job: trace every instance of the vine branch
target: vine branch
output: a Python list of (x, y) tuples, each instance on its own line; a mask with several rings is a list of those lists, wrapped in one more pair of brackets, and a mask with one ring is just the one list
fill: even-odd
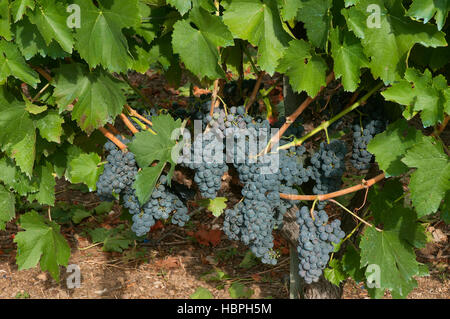
[[(287, 149), (291, 147), (301, 145), (304, 141), (330, 126), (332, 124), (350, 112), (356, 109), (365, 102), (368, 98), (382, 87), (384, 83), (380, 83), (374, 87), (365, 95), (352, 105), (345, 109), (329, 120), (324, 122), (313, 130), (307, 134), (300, 138), (296, 138), (291, 142), (284, 145), (278, 147), (278, 150), (283, 149)], [(280, 136), (282, 135), (277, 134)]]
[(284, 199), (293, 200), (315, 201), (317, 200), (321, 201), (330, 199), (352, 193), (360, 190), (368, 188), (372, 186), (385, 178), (385, 174), (382, 173), (366, 181), (362, 180), (360, 184), (350, 187), (334, 192), (326, 194), (316, 195), (299, 195), (280, 193), (280, 198)]
[(252, 92), (250, 97), (245, 107), (246, 113), (248, 110), (255, 101), (256, 99), (257, 94), (261, 85), (263, 77), (265, 74), (265, 72), (264, 71), (260, 71), (255, 85)]
[(309, 104), (313, 102), (324, 88), (330, 83), (334, 80), (334, 72), (331, 72), (326, 79), (326, 85), (321, 87), (319, 91), (316, 96), (312, 98), (308, 96), (302, 103), (291, 115), (287, 117), (285, 123), (281, 127), (276, 134), (273, 135), (266, 148), (264, 153), (268, 153), (271, 149), (273, 145), (277, 143), (292, 123), (294, 123), (297, 118), (309, 105)]
[(111, 132), (106, 129), (102, 127), (99, 128), (99, 130), (104, 136), (110, 140), (123, 151), (124, 150), (128, 147), (117, 138)]
[(131, 116), (135, 117), (148, 124), (151, 126), (153, 126), (152, 122), (140, 114), (130, 106), (127, 104), (126, 103), (125, 107)]
[(126, 115), (122, 113), (121, 112), (120, 117), (123, 122), (132, 133), (135, 134), (139, 132), (139, 130), (135, 128), (131, 122), (126, 116)]

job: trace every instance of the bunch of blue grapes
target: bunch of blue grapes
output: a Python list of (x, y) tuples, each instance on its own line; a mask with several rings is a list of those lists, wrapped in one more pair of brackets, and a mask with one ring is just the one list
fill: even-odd
[(317, 211), (313, 211), (314, 220), (311, 216), (310, 210), (306, 205), (297, 211), (297, 222), (300, 229), (297, 248), (299, 259), (299, 275), (304, 279), (307, 284), (318, 281), (329, 260), (329, 254), (334, 250), (333, 243), (337, 244), (345, 237), (345, 233), (340, 229), (340, 220), (334, 220), (328, 224), (328, 216), (324, 210)]
[[(313, 189), (313, 194), (327, 194), (339, 190), (342, 183), (342, 177), (345, 171), (345, 157), (347, 149), (345, 143), (339, 140), (333, 140), (328, 144), (323, 142), (320, 144), (320, 148), (311, 158), (311, 167), (308, 171), (308, 173), (315, 182)], [(321, 209), (325, 207), (326, 203), (327, 202), (323, 201), (318, 203), (318, 207)]]
[(162, 174), (149, 200), (143, 205), (140, 204), (133, 188), (128, 188), (124, 193), (123, 200), (123, 204), (133, 216), (132, 218), (133, 224), (131, 229), (138, 237), (143, 236), (149, 232), (151, 227), (155, 224), (157, 220), (167, 220), (173, 212), (172, 223), (177, 225), (182, 226), (189, 220), (188, 209), (181, 200), (167, 189), (167, 177)]
[[(278, 165), (272, 166), (270, 160), (270, 155), (261, 155), (258, 161), (254, 159), (260, 149), (251, 149), (249, 143), (240, 144), (236, 143), (233, 149), (235, 153), (233, 157), (233, 163), (239, 175), (239, 179), (244, 185), (241, 192), (243, 196), (243, 200), (233, 208), (225, 211), (225, 220), (223, 229), (226, 235), (231, 239), (239, 240), (250, 247), (251, 251), (264, 263), (271, 264), (277, 264), (276, 255), (273, 250), (273, 237), (272, 233), (275, 227), (280, 224), (282, 216), (277, 208), (281, 207), (281, 200), (279, 195), (281, 178), (280, 178)], [(254, 123), (248, 123), (247, 141), (260, 137), (265, 146), (270, 136), (270, 126), (268, 121), (258, 121)]]
[(379, 118), (370, 118), (362, 120), (362, 125), (358, 123), (352, 126), (353, 134), (353, 150), (352, 155), (351, 162), (354, 167), (359, 170), (363, 170), (368, 169), (373, 158), (373, 155), (367, 150), (367, 146), (374, 136), (384, 131), (386, 127), (386, 122)]
[(191, 152), (191, 156), (179, 158), (179, 163), (195, 171), (194, 181), (198, 187), (202, 196), (206, 198), (214, 199), (221, 187), (222, 177), (225, 172), (228, 171), (228, 166), (224, 160), (223, 137), (221, 132), (215, 129), (211, 129), (204, 134), (199, 135), (195, 138)]
[[(107, 162), (104, 166), (104, 170), (97, 182), (97, 193), (100, 199), (104, 201), (110, 201), (114, 200), (114, 195), (118, 195), (133, 184), (138, 170), (136, 163), (134, 154), (130, 152), (122, 152), (115, 144), (110, 141), (105, 143), (104, 149), (110, 154), (106, 158)], [(118, 136), (118, 137), (123, 143), (127, 144), (129, 141)]]

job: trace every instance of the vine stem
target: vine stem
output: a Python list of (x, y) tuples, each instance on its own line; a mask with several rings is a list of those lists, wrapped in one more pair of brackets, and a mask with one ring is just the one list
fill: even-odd
[(217, 99), (219, 87), (219, 79), (216, 79), (214, 82), (214, 88), (212, 93), (212, 97), (210, 111), (210, 116), (212, 117), (214, 113), (214, 110), (216, 106)]
[(125, 107), (131, 116), (135, 117), (150, 125), (151, 126), (153, 126), (152, 122), (140, 114), (130, 106), (127, 104), (126, 103)]
[(257, 94), (261, 85), (263, 77), (265, 74), (265, 72), (264, 71), (260, 71), (258, 76), (257, 81), (254, 87), (250, 97), (245, 107), (246, 112), (248, 112), (248, 110), (255, 101), (256, 99)]
[(153, 103), (143, 94), (141, 90), (139, 90), (136, 86), (132, 84), (127, 75), (123, 73), (121, 73), (121, 76), (124, 80), (133, 90), (133, 91), (141, 97), (143, 101), (145, 101), (150, 107), (154, 107)]
[(131, 122), (126, 116), (124, 113), (121, 113), (120, 116), (123, 122), (132, 133), (133, 134), (135, 134), (139, 132), (139, 130), (135, 128)]
[(385, 178), (385, 174), (382, 173), (366, 181), (364, 180), (359, 184), (334, 192), (325, 194), (317, 195), (296, 195), (290, 194), (280, 193), (280, 198), (284, 199), (293, 200), (298, 200), (313, 201), (320, 200), (318, 201), (328, 200), (333, 198), (338, 197), (358, 191), (364, 189), (368, 188), (372, 186)]
[(377, 231), (382, 232), (382, 230), (378, 228), (361, 218), (345, 207), (345, 206), (333, 199), (330, 199), (329, 201), (334, 203), (344, 209), (344, 211), (348, 212), (350, 214), (361, 222), (370, 227), (374, 227)]
[(109, 130), (115, 135), (121, 135), (120, 131), (111, 124), (109, 122), (107, 125)]
[(41, 75), (49, 82), (53, 81), (52, 80), (52, 79), (51, 75), (42, 68), (38, 66), (32, 66), (33, 70), (34, 69)]
[(276, 134), (274, 134), (265, 149), (263, 154), (268, 153), (271, 149), (273, 145), (277, 143), (289, 127), (301, 114), (317, 97), (326, 86), (333, 81), (335, 76), (333, 71), (326, 77), (326, 85), (321, 87), (319, 91), (316, 96), (312, 98), (308, 96), (302, 103), (291, 115), (287, 117), (285, 123), (281, 127)]
[(124, 150), (128, 147), (117, 138), (115, 137), (113, 133), (102, 127), (100, 127), (99, 130), (104, 136), (110, 140), (123, 151)]
[(31, 102), (34, 103), (41, 95), (50, 85), (50, 82), (49, 82), (31, 99)]
[[(368, 98), (382, 87), (384, 83), (380, 83), (374, 87), (365, 95), (352, 105), (345, 109), (329, 120), (324, 122), (313, 130), (307, 134), (300, 138), (296, 138), (291, 142), (284, 145), (278, 147), (278, 150), (283, 149), (287, 149), (291, 147), (301, 145), (304, 141), (318, 133), (328, 127), (335, 122), (350, 112), (356, 109), (365, 102)], [(278, 135), (281, 136), (279, 133), (281, 130), (280, 128)]]

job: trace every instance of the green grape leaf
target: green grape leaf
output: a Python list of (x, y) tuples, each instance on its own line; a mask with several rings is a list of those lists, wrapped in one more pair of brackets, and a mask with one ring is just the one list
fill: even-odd
[(331, 54), (334, 61), (334, 70), (336, 78), (342, 77), (342, 85), (346, 91), (354, 91), (357, 89), (360, 82), (361, 68), (367, 67), (369, 66), (369, 62), (363, 51), (363, 48), (359, 40), (352, 34), (346, 31), (342, 32), (337, 28), (330, 30)]
[(416, 209), (419, 217), (436, 212), (445, 194), (450, 188), (450, 162), (447, 156), (443, 150), (443, 146), (440, 141), (436, 141), (431, 137), (423, 137), (422, 142), (415, 145), (406, 152), (406, 156), (402, 160), (407, 166), (418, 168), (412, 173), (409, 185), (411, 195), (412, 203)]
[(439, 30), (443, 29), (450, 7), (450, 2), (447, 0), (413, 0), (413, 1), (407, 12), (407, 15), (415, 18), (416, 19), (423, 19), (423, 23), (427, 23), (429, 21), (434, 17)]
[(140, 1), (138, 4), (140, 19), (141, 21), (134, 27), (136, 34), (140, 35), (143, 39), (144, 38), (147, 43), (151, 43), (155, 38), (157, 36), (158, 28), (159, 26), (155, 24), (151, 23), (147, 23), (146, 21), (143, 21), (143, 19), (150, 17), (152, 12), (151, 8), (147, 5)]
[(393, 292), (397, 292), (400, 296), (405, 297), (415, 287), (416, 283), (413, 277), (419, 274), (419, 268), (416, 259), (413, 247), (406, 243), (399, 235), (398, 229), (384, 230), (380, 233), (372, 227), (367, 229), (362, 237), (360, 245), (361, 251), (361, 263), (363, 267), (368, 266), (366, 270), (366, 276), (370, 277), (372, 274), (379, 279), (377, 288), (387, 289)]
[(35, 182), (38, 187), (37, 193), (28, 194), (28, 200), (31, 202), (37, 200), (40, 204), (45, 205), (54, 206), (55, 202), (55, 189), (56, 183), (55, 178), (53, 175), (53, 168), (52, 164), (48, 162), (45, 162), (35, 168), (34, 175), (31, 182)]
[(314, 97), (319, 91), (322, 86), (326, 85), (326, 78), (327, 64), (321, 57), (314, 53), (312, 46), (304, 40), (291, 40), (289, 47), (285, 52), (285, 56), (281, 59), (277, 70), (285, 74), (289, 77), (289, 81), (294, 91), (298, 92), (305, 91), (309, 96)]
[(400, 119), (389, 125), (386, 131), (375, 136), (368, 145), (367, 150), (376, 156), (376, 161), (381, 169), (385, 172), (387, 177), (392, 176), (397, 176), (407, 172), (408, 167), (401, 161), (407, 150), (417, 143), (421, 141), (422, 133), (414, 128), (409, 126), (407, 122), (403, 119)]
[(347, 275), (343, 269), (343, 265), (342, 265), (341, 261), (337, 260), (338, 259), (333, 259), (330, 263), (329, 261), (328, 267), (324, 269), (324, 276), (328, 281), (337, 286), (343, 281), (347, 279)]
[(332, 16), (329, 10), (332, 6), (332, 0), (311, 0), (307, 1), (303, 0), (303, 4), (301, 10), (298, 12), (297, 19), (304, 22), (307, 33), (308, 38), (311, 43), (315, 46), (321, 48), (325, 48), (328, 39), (328, 35), (331, 24), (331, 20)]
[(214, 199), (203, 199), (198, 201), (198, 204), (203, 207), (207, 208), (215, 217), (219, 217), (223, 212), (227, 206), (225, 203), (228, 199), (224, 197), (217, 197)]
[(5, 230), (6, 224), (8, 222), (15, 218), (15, 199), (14, 194), (7, 189), (2, 185), (0, 183), (0, 230)]
[(164, 162), (159, 162), (156, 166), (146, 167), (141, 170), (137, 173), (135, 182), (134, 182), (133, 186), (136, 191), (136, 195), (140, 203), (144, 204), (148, 201), (159, 178), (164, 168)]
[(35, 267), (40, 260), (40, 266), (43, 271), (49, 271), (53, 278), (58, 281), (60, 273), (59, 266), (67, 266), (70, 255), (70, 248), (67, 242), (60, 232), (60, 226), (53, 222), (46, 220), (35, 211), (31, 211), (21, 216), (19, 224), (25, 231), (19, 232), (15, 237), (14, 242), (16, 242), (18, 247), (16, 260), (19, 270), (29, 269)]
[(95, 129), (103, 126), (121, 113), (123, 106), (127, 101), (122, 90), (125, 86), (124, 83), (114, 78), (100, 67), (90, 72), (84, 65), (78, 64), (62, 65), (57, 71), (53, 84), (55, 87), (54, 95), (60, 110), (63, 110), (76, 99), (78, 99), (77, 103), (73, 106), (72, 116), (77, 122), (80, 127), (89, 134)]
[(183, 15), (188, 12), (191, 8), (192, 4), (192, 1), (190, 0), (167, 0), (167, 3), (179, 11), (181, 15)]
[(214, 297), (211, 292), (207, 289), (203, 287), (198, 287), (194, 293), (190, 295), (190, 298), (193, 299), (214, 299)]
[(133, 243), (133, 239), (130, 233), (122, 231), (122, 228), (109, 229), (102, 228), (98, 228), (91, 230), (87, 230), (92, 239), (93, 243), (103, 243), (103, 251), (116, 252), (121, 252), (125, 249), (129, 248), (129, 246)]
[(0, 131), (0, 141), (1, 149), (7, 153), (11, 157), (15, 159), (17, 164), (25, 174), (31, 177), (33, 168), (35, 156), (35, 150), (36, 132), (35, 125), (30, 114), (26, 111), (26, 107), (25, 103), (16, 100), (0, 88), (0, 127), (2, 128)]
[(94, 153), (83, 153), (71, 159), (69, 163), (69, 169), (65, 176), (69, 176), (70, 182), (75, 184), (82, 183), (88, 186), (90, 191), (96, 191), (96, 183), (99, 177), (102, 174), (104, 166), (101, 163), (101, 158), (98, 154)]
[(84, 209), (74, 209), (72, 213), (72, 220), (75, 224), (79, 224), (80, 223), (86, 218), (92, 216), (92, 212), (88, 211)]
[(376, 224), (384, 224), (384, 229), (392, 228), (396, 228), (398, 223), (399, 235), (402, 239), (407, 241), (416, 248), (421, 248), (425, 247), (426, 243), (425, 229), (421, 224), (417, 222), (417, 215), (412, 209), (403, 207), (403, 202), (398, 200), (402, 198), (404, 192), (402, 184), (397, 180), (391, 180), (386, 181), (382, 188), (378, 184), (369, 191), (370, 210), (372, 211)]
[(81, 28), (77, 28), (75, 36), (76, 39), (75, 46), (81, 57), (93, 68), (100, 64), (110, 71), (115, 72), (126, 72), (132, 65), (132, 57), (130, 56), (127, 41), (121, 29), (132, 27), (140, 23), (139, 9), (137, 0), (129, 0), (125, 1), (115, 0), (98, 0), (98, 8), (91, 1), (77, 0), (74, 2), (80, 6), (82, 14), (82, 19)]
[(74, 44), (74, 40), (71, 29), (67, 25), (67, 21), (68, 14), (63, 4), (55, 2), (55, 0), (42, 0), (37, 3), (38, 4), (33, 13), (28, 15), (30, 22), (34, 24), (39, 31), (47, 46), (53, 41), (56, 41), (64, 51), (71, 53)]
[(51, 41), (48, 46), (40, 33), (36, 31), (36, 27), (30, 23), (29, 19), (26, 17), (14, 25), (15, 38), (15, 42), (23, 56), (27, 61), (39, 53), (43, 58), (48, 56), (54, 59), (69, 56), (69, 54), (63, 50), (59, 44), (55, 41)]
[[(170, 167), (167, 177), (168, 184), (170, 184), (177, 161), (176, 146), (176, 140), (181, 133), (181, 119), (175, 120), (168, 114), (160, 114), (162, 115), (152, 117), (152, 129), (158, 134), (154, 134), (148, 131), (142, 131), (137, 133), (134, 139), (128, 146), (130, 151), (134, 153), (139, 166), (143, 169), (135, 183), (136, 190), (140, 202), (145, 203), (153, 191), (155, 185), (164, 167), (169, 163)], [(148, 168), (148, 166), (156, 161), (158, 162), (156, 166)], [(144, 183), (147, 177), (151, 182)]]
[(427, 127), (443, 121), (444, 115), (444, 111), (446, 107), (446, 95), (448, 90), (447, 81), (443, 75), (439, 75), (433, 78), (431, 72), (427, 69), (422, 73), (415, 69), (408, 68), (405, 73), (405, 79), (392, 84), (392, 86), (382, 93), (386, 100), (392, 101), (406, 106), (411, 108), (411, 110), (417, 112), (421, 111), (421, 116), (424, 127)]
[(35, 5), (35, 4), (34, 0), (16, 0), (11, 3), (11, 12), (15, 23), (22, 19), (23, 16), (26, 12), (27, 8), (29, 8), (34, 11)]
[(254, 293), (254, 291), (240, 282), (234, 282), (230, 287), (229, 289), (230, 297), (234, 299), (238, 299), (242, 298), (249, 299)]
[(29, 193), (36, 193), (39, 189), (35, 179), (31, 180), (25, 174), (21, 172), (19, 168), (15, 166), (14, 160), (4, 157), (0, 159), (0, 180), (10, 189), (12, 189), (20, 195), (25, 196)]
[(281, 4), (281, 8), (280, 12), (283, 19), (283, 20), (288, 21), (293, 19), (297, 17), (298, 12), (303, 6), (304, 5), (302, 1), (298, 0), (278, 0)]
[(24, 100), (26, 104), (26, 108), (25, 109), (31, 114), (35, 115), (40, 114), (46, 111), (49, 108), (45, 105), (41, 106), (33, 104), (29, 100), (25, 99)]
[(64, 118), (55, 110), (50, 110), (42, 115), (42, 113), (35, 118), (35, 124), (38, 129), (41, 136), (50, 142), (61, 143), (61, 136), (63, 131), (62, 126), (64, 122)]
[(226, 10), (223, 16), (223, 21), (229, 28), (235, 38), (240, 38), (248, 41), (253, 45), (258, 47), (258, 63), (262, 70), (270, 74), (273, 74), (279, 61), (282, 56), (290, 38), (288, 34), (284, 30), (280, 19), (276, 1), (268, 0), (234, 0)]
[(38, 83), (40, 82), (38, 74), (28, 66), (20, 53), (18, 49), (12, 42), (8, 42), (0, 38), (0, 84), (5, 83), (8, 76), (13, 76), (29, 84), (36, 89)]
[(342, 257), (341, 264), (342, 262), (342, 269), (349, 275), (357, 282), (360, 282), (364, 280), (364, 271), (365, 270), (361, 269), (360, 260), (361, 258), (359, 253), (355, 248), (354, 246), (350, 245), (348, 245), (345, 253)]
[(12, 39), (11, 24), (11, 17), (9, 0), (4, 0), (0, 2), (0, 36), (4, 37), (5, 39), (9, 41)]
[(416, 43), (429, 47), (446, 46), (445, 36), (443, 32), (438, 31), (434, 25), (425, 25), (419, 22), (411, 20), (409, 17), (405, 17), (405, 10), (400, 1), (394, 1), (386, 2), (382, 0), (359, 0), (356, 5), (346, 9), (342, 9), (342, 13), (345, 17), (349, 28), (361, 41), (364, 48), (365, 55), (370, 58), (370, 68), (374, 77), (383, 79), (385, 85), (401, 79), (406, 69), (406, 61), (410, 51)]
[[(232, 35), (219, 17), (212, 15), (203, 8), (194, 8), (189, 15), (189, 20), (181, 20), (175, 23), (172, 38), (172, 44), (174, 52), (179, 54), (181, 59), (189, 70), (200, 78), (207, 77), (211, 79), (222, 77), (225, 75), (219, 64), (219, 56), (218, 47), (226, 47), (234, 44)], [(196, 29), (191, 25), (195, 23)]]

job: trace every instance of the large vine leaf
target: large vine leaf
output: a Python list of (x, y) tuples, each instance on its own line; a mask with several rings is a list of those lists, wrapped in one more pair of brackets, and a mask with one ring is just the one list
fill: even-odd
[(28, 194), (28, 200), (31, 202), (36, 200), (42, 205), (47, 205), (54, 206), (55, 202), (55, 189), (56, 183), (55, 178), (53, 175), (53, 166), (50, 162), (45, 162), (37, 167), (36, 167), (32, 181), (36, 181), (38, 186), (38, 190), (36, 193)]
[(48, 112), (42, 113), (36, 116), (35, 121), (36, 126), (38, 129), (41, 136), (50, 142), (61, 143), (61, 137), (63, 130), (62, 125), (64, 122), (64, 118), (60, 115), (59, 115), (57, 111), (53, 110), (49, 110)]
[[(134, 186), (140, 202), (144, 204), (152, 193), (156, 183), (165, 165), (170, 163), (170, 168), (167, 177), (169, 186), (177, 161), (178, 154), (173, 154), (176, 149), (176, 139), (180, 136), (181, 119), (175, 121), (169, 114), (152, 117), (152, 129), (158, 134), (154, 134), (148, 131), (142, 131), (136, 134), (134, 139), (128, 146), (130, 151), (134, 153), (138, 164), (142, 169), (138, 174)], [(156, 161), (157, 166), (147, 167), (151, 164)]]
[(376, 224), (383, 227), (382, 232), (378, 231), (373, 227), (367, 228), (361, 240), (360, 246), (361, 250), (361, 267), (373, 265), (366, 270), (366, 277), (374, 270), (378, 272), (378, 281), (380, 292), (371, 295), (380, 297), (385, 289), (390, 290), (394, 298), (404, 298), (417, 284), (413, 277), (425, 275), (421, 266), (416, 260), (414, 247), (424, 247), (426, 243), (425, 228), (417, 222), (417, 216), (413, 210), (404, 207), (397, 199), (404, 193), (400, 181), (390, 180), (381, 188), (378, 184), (370, 190), (369, 197), (371, 204), (370, 209), (374, 215)]
[(37, 184), (37, 180), (28, 178), (24, 173), (21, 173), (20, 169), (16, 166), (13, 160), (5, 157), (0, 158), (0, 181), (3, 182), (8, 189), (13, 190), (23, 197), (30, 193), (34, 193), (38, 191), (39, 187)]
[(8, 190), (2, 185), (0, 183), (0, 230), (5, 230), (6, 222), (8, 222), (12, 220), (15, 216), (15, 198), (13, 193)]
[(289, 36), (284, 30), (280, 19), (276, 1), (268, 0), (237, 0), (232, 2), (223, 15), (223, 20), (235, 37), (247, 40), (252, 44), (258, 47), (258, 65), (269, 74), (273, 74), (280, 58), (283, 56), (283, 52), (289, 41)]
[(45, 219), (35, 211), (31, 211), (21, 216), (20, 221), (20, 225), (25, 231), (19, 232), (15, 237), (14, 242), (16, 242), (18, 247), (16, 259), (19, 270), (29, 269), (35, 267), (40, 260), (40, 266), (43, 271), (49, 271), (53, 278), (58, 281), (60, 273), (59, 266), (67, 266), (70, 255), (70, 248), (67, 242), (60, 232), (60, 225)]
[(17, 164), (23, 172), (30, 176), (32, 175), (33, 166), (35, 158), (35, 151), (36, 132), (35, 125), (30, 115), (26, 109), (25, 103), (18, 101), (5, 92), (0, 87), (0, 146), (2, 150), (6, 152), (8, 156), (15, 159)]
[(100, 64), (112, 72), (126, 72), (132, 65), (132, 56), (129, 54), (127, 41), (121, 29), (132, 27), (140, 23), (139, 9), (137, 0), (97, 0), (98, 8), (91, 1), (77, 0), (74, 2), (80, 6), (82, 14), (81, 28), (76, 29), (76, 41), (75, 46), (81, 57), (88, 62), (89, 65), (92, 69)]
[(29, 84), (35, 88), (40, 81), (37, 73), (30, 68), (25, 62), (16, 45), (11, 42), (8, 42), (0, 38), (0, 84), (5, 83), (8, 76), (13, 76)]
[(408, 107), (404, 114), (408, 115), (411, 111), (416, 112), (421, 111), (421, 116), (424, 127), (427, 127), (443, 121), (446, 101), (446, 95), (449, 91), (445, 77), (443, 75), (439, 75), (433, 78), (431, 73), (427, 68), (422, 75), (418, 70), (412, 68), (408, 68), (405, 73), (405, 79), (392, 84), (392, 86), (382, 93), (385, 99), (404, 105)]
[(357, 89), (360, 82), (360, 76), (361, 72), (360, 69), (369, 66), (369, 62), (363, 51), (363, 48), (359, 40), (349, 32), (345, 31), (342, 32), (337, 28), (330, 30), (331, 54), (334, 61), (334, 70), (336, 78), (342, 77), (342, 85), (346, 91), (354, 91)]
[(14, 23), (16, 23), (20, 20), (21, 20), (23, 16), (26, 12), (28, 8), (32, 10), (34, 10), (35, 6), (35, 4), (34, 0), (14, 0), (11, 4), (11, 12), (13, 17)]
[(439, 30), (443, 28), (446, 19), (450, 8), (450, 2), (447, 0), (414, 0), (408, 10), (407, 15), (408, 15), (417, 19), (423, 19), (423, 23), (427, 23), (429, 21), (434, 17)]
[(87, 185), (91, 191), (96, 190), (96, 183), (99, 177), (102, 174), (104, 166), (101, 163), (101, 158), (98, 154), (94, 153), (83, 153), (70, 160), (69, 164), (69, 170), (66, 174), (66, 176), (69, 176), (71, 183), (83, 183)]
[(30, 20), (37, 28), (44, 39), (47, 46), (49, 46), (52, 41), (56, 41), (62, 48), (65, 52), (71, 53), (74, 44), (74, 40), (71, 29), (67, 25), (66, 21), (68, 16), (66, 9), (62, 3), (58, 3), (53, 0), (41, 0), (37, 2), (37, 6), (32, 14), (28, 15)]
[(283, 19), (283, 20), (288, 21), (293, 19), (296, 18), (298, 13), (299, 9), (303, 7), (303, 2), (299, 0), (278, 0), (281, 6), (280, 12)]
[(61, 110), (63, 110), (76, 99), (78, 99), (77, 103), (73, 106), (72, 116), (83, 130), (90, 134), (95, 129), (104, 125), (119, 114), (120, 114), (126, 99), (122, 91), (124, 84), (120, 81), (114, 78), (104, 70), (100, 68), (90, 71), (81, 64), (71, 64), (69, 65), (64, 65), (58, 69), (53, 83), (55, 87), (54, 95), (57, 103)]
[(183, 15), (190, 10), (192, 5), (192, 1), (190, 0), (167, 0), (168, 5), (169, 4), (179, 11), (181, 15)]
[[(413, 21), (409, 17), (405, 17), (405, 10), (400, 1), (394, 1), (388, 2), (381, 0), (360, 0), (354, 6), (342, 10), (342, 14), (345, 16), (349, 29), (354, 32), (357, 37), (361, 39), (365, 54), (371, 59), (370, 66), (372, 73), (376, 78), (381, 78), (386, 84), (394, 82), (396, 80), (400, 80), (405, 71), (408, 54), (414, 45), (418, 43), (424, 46), (431, 47), (443, 46), (447, 45), (444, 33), (437, 30), (435, 26)], [(375, 7), (380, 9), (380, 14), (373, 13), (367, 9)], [(376, 23), (379, 17), (379, 25)]]
[(376, 161), (381, 169), (385, 172), (387, 177), (392, 176), (397, 176), (406, 172), (407, 172), (408, 168), (401, 160), (405, 155), (407, 150), (417, 143), (421, 141), (422, 136), (421, 132), (412, 127), (408, 126), (407, 122), (403, 119), (400, 119), (389, 125), (386, 131), (376, 136), (369, 144), (367, 150), (376, 156)]
[(10, 41), (12, 37), (11, 26), (11, 17), (9, 0), (4, 0), (0, 2), (0, 36), (4, 37), (6, 40)]
[[(223, 23), (219, 17), (212, 15), (202, 8), (196, 7), (189, 13), (189, 20), (180, 20), (174, 25), (174, 29), (172, 37), (172, 44), (174, 52), (179, 54), (181, 59), (185, 64), (187, 68), (200, 78), (207, 77), (213, 79), (225, 76), (224, 72), (219, 64), (219, 56), (218, 47), (226, 47), (234, 44), (232, 35), (228, 29)], [(196, 29), (191, 25), (195, 23)]]
[(68, 53), (63, 50), (59, 44), (55, 41), (51, 41), (48, 46), (40, 33), (36, 31), (36, 27), (30, 23), (29, 19), (26, 17), (14, 25), (15, 35), (15, 41), (24, 58), (28, 60), (35, 56), (36, 54), (40, 54), (43, 58), (48, 56), (54, 59), (58, 58), (62, 58), (69, 55)]
[(442, 143), (433, 139), (432, 137), (423, 137), (421, 143), (418, 143), (409, 149), (402, 161), (410, 167), (414, 167), (418, 169), (411, 175), (409, 186), (412, 202), (419, 216), (423, 216), (435, 212), (439, 208), (441, 201), (444, 197), (446, 192), (450, 189), (450, 162), (443, 149)]
[(309, 94), (307, 95), (314, 97), (319, 91), (321, 87), (326, 84), (326, 78), (327, 64), (321, 57), (316, 54), (310, 44), (303, 40), (292, 40), (282, 59), (281, 59), (277, 70), (286, 74), (289, 78), (289, 82), (294, 90), (298, 92), (305, 91)]
[(327, 43), (329, 30), (331, 26), (331, 20), (332, 16), (329, 10), (332, 6), (332, 0), (310, 0), (308, 1), (302, 0), (303, 4), (297, 15), (297, 19), (304, 22), (307, 33), (308, 38), (311, 43), (315, 46), (321, 48), (325, 48)]

